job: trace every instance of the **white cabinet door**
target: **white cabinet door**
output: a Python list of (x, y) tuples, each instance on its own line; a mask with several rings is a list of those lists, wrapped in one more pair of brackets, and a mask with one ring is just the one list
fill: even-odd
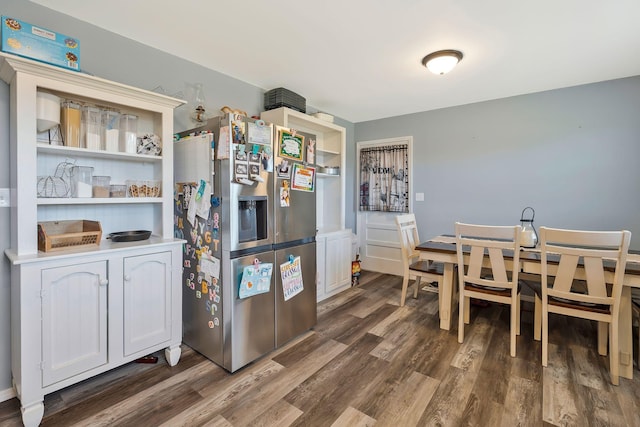
[(167, 341), (171, 338), (171, 251), (124, 258), (124, 352), (126, 356)]
[(326, 238), (325, 293), (330, 294), (350, 284), (351, 267), (351, 235), (348, 229), (346, 232), (333, 233)]
[(107, 363), (107, 261), (89, 263), (46, 269), (42, 270), (42, 303), (43, 387)]

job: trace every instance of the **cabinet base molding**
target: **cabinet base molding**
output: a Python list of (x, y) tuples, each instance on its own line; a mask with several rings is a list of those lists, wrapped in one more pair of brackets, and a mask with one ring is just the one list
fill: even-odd
[(15, 390), (12, 388), (8, 388), (10, 389), (2, 390), (0, 392), (0, 402), (3, 402), (8, 400), (16, 396)]

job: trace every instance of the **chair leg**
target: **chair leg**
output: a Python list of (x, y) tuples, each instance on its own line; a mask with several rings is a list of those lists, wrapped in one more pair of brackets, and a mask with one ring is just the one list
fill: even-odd
[(465, 317), (467, 314), (465, 307), (465, 302), (468, 298), (464, 298), (464, 292), (460, 289), (459, 298), (459, 311), (458, 340), (459, 343), (463, 343), (464, 339), (464, 331)]
[(613, 320), (610, 325), (610, 334), (609, 341), (610, 347), (609, 351), (610, 353), (609, 357), (610, 361), (610, 370), (611, 382), (615, 385), (619, 385), (619, 355), (618, 324), (616, 320)]
[(521, 327), (521, 302), (520, 295), (518, 295), (516, 301), (517, 306), (516, 307), (516, 334), (519, 335), (521, 334), (520, 325)]
[(409, 274), (405, 274), (403, 280), (400, 305), (401, 307), (405, 305), (405, 301), (407, 292), (409, 278)]
[[(437, 281), (438, 285), (438, 294), (437, 292), (438, 297), (438, 301), (439, 313), (442, 313), (443, 302), (442, 285), (443, 281), (441, 279)], [(449, 313), (453, 312), (450, 309)]]
[(417, 276), (415, 281), (414, 294), (414, 299), (417, 299), (421, 281), (421, 276)]
[(541, 321), (542, 337), (542, 365), (546, 367), (548, 362), (548, 312), (546, 309), (547, 307), (543, 300), (542, 305)]
[(606, 356), (607, 354), (607, 345), (608, 335), (610, 324), (603, 322), (598, 322), (598, 351), (599, 355)]
[(519, 317), (518, 313), (519, 309), (519, 305), (516, 299), (516, 302), (511, 304), (510, 311), (510, 353), (511, 357), (516, 357), (516, 333), (519, 332), (518, 329)]
[(460, 299), (464, 302), (465, 307), (464, 318), (464, 323), (469, 324), (470, 322), (470, 299), (469, 297), (465, 297)]
[(542, 327), (541, 322), (541, 308), (542, 302), (536, 293), (535, 295), (534, 312), (534, 340), (539, 341), (541, 340), (541, 331)]

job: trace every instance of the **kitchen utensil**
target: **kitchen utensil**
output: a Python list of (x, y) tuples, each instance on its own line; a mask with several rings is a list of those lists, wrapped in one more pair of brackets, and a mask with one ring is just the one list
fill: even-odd
[(149, 238), (151, 234), (151, 231), (145, 230), (138, 230), (134, 231), (126, 231), (110, 233), (106, 238), (112, 240), (112, 242), (127, 242), (145, 240)]

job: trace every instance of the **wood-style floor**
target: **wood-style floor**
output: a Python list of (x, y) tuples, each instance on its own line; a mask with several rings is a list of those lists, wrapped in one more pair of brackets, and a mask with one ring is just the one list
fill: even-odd
[[(508, 310), (503, 306), (473, 307), (464, 345), (457, 342), (457, 326), (446, 332), (439, 329), (437, 295), (422, 292), (417, 300), (409, 298), (406, 307), (399, 308), (401, 277), (363, 272), (361, 284), (319, 305), (318, 325), (311, 331), (279, 350), (231, 375), (186, 346), (179, 364), (171, 369), (161, 355), (156, 365), (130, 364), (47, 396), (43, 426), (369, 426), (545, 426), (640, 426), (640, 372), (635, 370), (635, 380), (620, 378), (620, 386), (610, 385), (607, 358), (597, 355), (596, 330), (592, 322), (553, 316), (551, 321), (549, 366), (543, 370), (540, 364), (541, 345), (532, 339), (532, 306), (523, 303), (522, 335), (518, 337), (516, 358), (509, 357)], [(21, 426), (18, 400), (13, 399), (0, 404), (0, 426)]]

